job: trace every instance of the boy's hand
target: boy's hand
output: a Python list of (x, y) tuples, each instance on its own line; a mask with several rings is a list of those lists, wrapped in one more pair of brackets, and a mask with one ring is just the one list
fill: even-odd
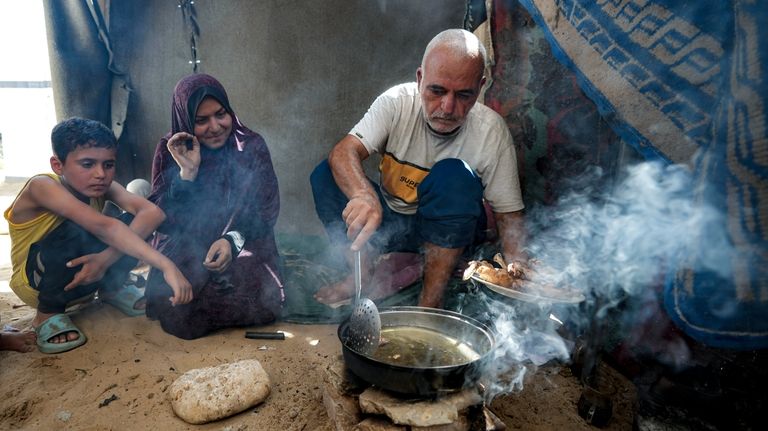
[(63, 287), (65, 291), (71, 290), (80, 285), (87, 285), (101, 280), (109, 267), (105, 257), (101, 252), (96, 254), (90, 254), (82, 256), (67, 262), (66, 267), (72, 268), (82, 264), (82, 267), (74, 276), (70, 283)]
[(191, 285), (181, 272), (174, 266), (162, 272), (166, 282), (171, 288), (174, 294), (169, 300), (174, 306), (176, 305), (189, 303), (193, 298), (193, 293)]
[(182, 179), (192, 181), (196, 178), (200, 161), (200, 145), (198, 140), (194, 135), (184, 132), (180, 132), (173, 135), (167, 142), (167, 148), (175, 161), (180, 168), (180, 175)]
[(225, 239), (217, 239), (210, 247), (203, 264), (204, 267), (213, 272), (221, 272), (227, 269), (232, 260), (231, 244)]

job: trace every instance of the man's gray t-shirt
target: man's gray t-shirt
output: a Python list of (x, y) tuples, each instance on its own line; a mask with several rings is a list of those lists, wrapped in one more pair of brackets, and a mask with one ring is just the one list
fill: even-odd
[(416, 189), (435, 163), (446, 158), (462, 159), (480, 177), (484, 188), (484, 197), (494, 212), (502, 213), (518, 211), (524, 208), (520, 188), (515, 151), (509, 131), (503, 119), (491, 109), (478, 103), (473, 106), (467, 115), (465, 123), (454, 133), (448, 136), (438, 135), (428, 127), (416, 83), (406, 83), (391, 88), (377, 98), (362, 119), (349, 133), (361, 140), (370, 154), (379, 153), (383, 157), (379, 167), (382, 191), (389, 207), (394, 211), (405, 214), (415, 214), (418, 204)]

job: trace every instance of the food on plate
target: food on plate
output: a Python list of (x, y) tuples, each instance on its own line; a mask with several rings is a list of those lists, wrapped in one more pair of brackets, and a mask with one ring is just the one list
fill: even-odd
[(496, 267), (492, 263), (483, 260), (475, 261), (470, 261), (463, 275), (463, 280), (468, 280), (474, 275), (483, 280), (503, 287), (520, 289), (528, 279), (527, 273), (530, 269), (527, 264), (516, 262), (507, 264), (502, 257), (501, 253), (497, 253), (493, 259), (500, 267)]
[(488, 287), (492, 290), (507, 295), (502, 291), (509, 289), (512, 296), (519, 299), (519, 295), (523, 295), (530, 300), (534, 298), (540, 299), (575, 303), (585, 300), (584, 294), (572, 289), (559, 287), (551, 281), (556, 279), (553, 269), (540, 265), (538, 261), (532, 260), (525, 262), (515, 262), (507, 264), (499, 252), (493, 258), (493, 263), (484, 260), (470, 261), (463, 274), (464, 280), (474, 279), (495, 287)]

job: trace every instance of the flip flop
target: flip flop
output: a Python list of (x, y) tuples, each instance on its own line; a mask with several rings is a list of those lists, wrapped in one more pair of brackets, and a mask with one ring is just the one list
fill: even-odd
[[(56, 314), (45, 321), (34, 329), (37, 336), (36, 344), (42, 353), (52, 354), (65, 352), (71, 350), (84, 344), (87, 340), (86, 336), (75, 326), (68, 315), (64, 314)], [(76, 332), (79, 337), (75, 340), (62, 343), (54, 343), (47, 341), (55, 336), (67, 333), (68, 332)]]
[(145, 315), (145, 309), (138, 309), (134, 308), (137, 302), (144, 298), (144, 293), (132, 284), (127, 284), (115, 291), (110, 291), (107, 296), (102, 297), (102, 301), (115, 307), (128, 316), (133, 317)]

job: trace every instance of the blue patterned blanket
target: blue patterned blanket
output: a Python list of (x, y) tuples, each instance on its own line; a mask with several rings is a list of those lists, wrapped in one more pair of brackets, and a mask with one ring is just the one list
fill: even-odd
[(768, 47), (768, 8), (759, 0), (706, 0), (682, 2), (671, 0), (519, 0), (543, 30), (556, 57), (577, 74), (581, 87), (596, 103), (601, 113), (621, 137), (647, 158), (688, 165), (696, 177), (696, 198), (722, 209), (725, 213), (723, 229), (734, 248), (733, 258), (722, 263), (728, 277), (682, 265), (669, 275), (664, 295), (666, 309), (675, 322), (691, 336), (707, 344), (724, 348), (751, 349), (768, 347), (768, 188)]

